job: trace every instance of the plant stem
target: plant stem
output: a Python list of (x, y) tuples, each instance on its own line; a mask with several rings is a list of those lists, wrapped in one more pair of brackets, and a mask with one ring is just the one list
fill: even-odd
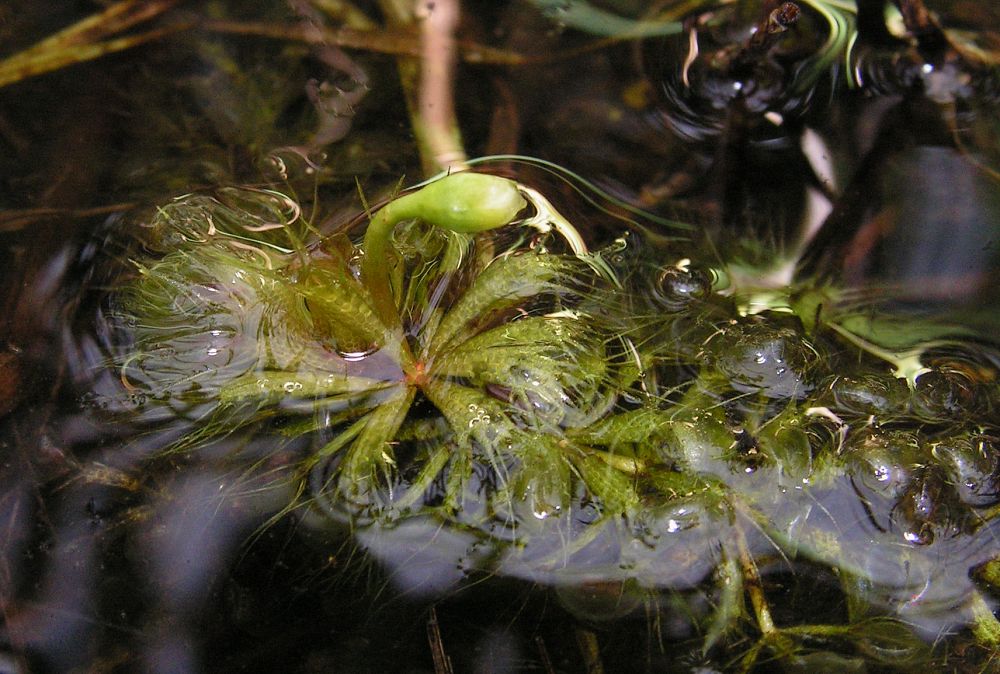
[(429, 167), (425, 156), (425, 171), (432, 168), (439, 170), (461, 170), (466, 168), (466, 158), (454, 106), (454, 80), (457, 52), (454, 34), (460, 19), (459, 0), (435, 0), (418, 3), (418, 17), (421, 22), (422, 61), (418, 105), (418, 117), (415, 131), (420, 147), (426, 146), (431, 162)]
[(394, 227), (402, 221), (419, 217), (418, 198), (419, 192), (414, 192), (393, 200), (380, 209), (371, 220), (365, 234), (363, 245), (364, 254), (361, 265), (362, 280), (368, 287), (376, 314), (389, 329), (400, 328), (400, 319), (393, 296), (390, 281), (390, 264), (392, 254), (391, 239)]
[(452, 168), (464, 168), (465, 157), (453, 103), (453, 78), (457, 51), (454, 36), (459, 17), (458, 0), (380, 0), (380, 6), (390, 27), (409, 27), (420, 21), (420, 59), (399, 58), (398, 68), (411, 122), (421, 158), (424, 174), (430, 176)]
[(749, 595), (759, 629), (765, 638), (777, 632), (763, 589), (757, 568), (748, 549), (745, 536), (738, 522), (735, 528), (740, 564), (743, 576), (743, 581)]
[(453, 232), (472, 233), (490, 230), (510, 223), (526, 204), (517, 184), (507, 179), (490, 175), (465, 172), (447, 176), (389, 202), (374, 215), (365, 234), (361, 270), (362, 279), (369, 288), (376, 314), (388, 328), (399, 328), (400, 321), (390, 282), (391, 240), (394, 227), (405, 220), (418, 219)]
[(128, 49), (184, 29), (189, 26), (179, 24), (104, 41), (104, 38), (127, 29), (141, 22), (151, 20), (174, 5), (179, 0), (156, 0), (144, 3), (133, 0), (124, 0), (84, 19), (40, 41), (29, 48), (0, 61), (0, 87), (122, 50)]

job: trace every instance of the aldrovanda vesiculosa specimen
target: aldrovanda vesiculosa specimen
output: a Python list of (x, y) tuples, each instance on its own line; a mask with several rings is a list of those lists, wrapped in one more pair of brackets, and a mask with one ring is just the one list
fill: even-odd
[[(493, 175), (461, 171), (409, 191), (372, 212), (367, 226), (330, 233), (315, 230), (293, 200), (277, 192), (239, 187), (185, 196), (161, 207), (148, 224), (147, 253), (134, 258), (134, 273), (111, 298), (120, 381), (142, 421), (185, 420), (164, 451), (186, 453), (243, 433), (273, 438), (271, 454), (285, 453), (296, 485), (288, 509), (354, 531), (361, 545), (391, 566), (416, 532), (452, 531), (434, 550), (445, 567), (524, 578), (561, 588), (610, 583), (644, 592), (700, 592), (711, 599), (691, 614), (709, 649), (750, 617), (760, 641), (746, 654), (748, 667), (765, 650), (780, 658), (804, 650), (883, 660), (922, 657), (924, 636), (943, 625), (970, 626), (980, 644), (1000, 646), (1000, 630), (983, 587), (995, 583), (1000, 486), (996, 415), (1000, 354), (944, 335), (918, 344), (888, 343), (830, 288), (793, 287), (761, 294), (725, 286), (724, 273), (682, 239), (660, 243), (625, 225), (592, 247), (537, 189)], [(843, 625), (779, 625), (759, 584), (757, 560), (774, 557), (818, 564), (836, 572), (852, 609)]]

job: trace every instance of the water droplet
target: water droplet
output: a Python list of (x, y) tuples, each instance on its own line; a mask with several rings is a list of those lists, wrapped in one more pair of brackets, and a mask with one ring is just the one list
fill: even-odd
[(283, 384), (283, 390), (287, 393), (293, 393), (303, 388), (302, 383), (297, 381), (288, 381)]
[(350, 351), (336, 350), (337, 355), (344, 360), (348, 362), (358, 362), (378, 351), (378, 348), (375, 344), (365, 349), (356, 351)]
[(916, 532), (911, 531), (907, 531), (903, 533), (903, 538), (908, 542), (916, 545), (920, 545), (924, 543), (924, 539)]

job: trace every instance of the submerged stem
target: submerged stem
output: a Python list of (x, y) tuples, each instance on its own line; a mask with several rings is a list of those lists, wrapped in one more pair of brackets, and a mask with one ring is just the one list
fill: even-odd
[(757, 567), (748, 548), (745, 536), (741, 528), (736, 525), (735, 529), (740, 564), (743, 576), (743, 581), (749, 595), (758, 627), (763, 635), (767, 637), (777, 631), (766, 599)]
[(361, 271), (363, 280), (369, 288), (377, 314), (390, 327), (399, 327), (399, 317), (390, 282), (390, 258), (392, 233), (398, 223), (415, 218), (453, 232), (472, 233), (490, 230), (510, 223), (526, 204), (515, 182), (496, 176), (464, 172), (447, 176), (390, 202), (375, 214), (365, 234), (363, 246), (364, 254)]
[(399, 75), (425, 175), (429, 176), (446, 169), (464, 168), (465, 156), (453, 102), (454, 71), (457, 58), (457, 48), (454, 33), (459, 17), (458, 0), (439, 0), (432, 2), (421, 0), (380, 0), (380, 7), (390, 26), (407, 27), (420, 24), (420, 59), (404, 56), (398, 60)]
[(121, 0), (102, 11), (89, 16), (18, 53), (0, 60), (0, 88), (36, 76), (134, 47), (184, 29), (186, 25), (178, 24), (111, 39), (104, 39), (140, 23), (149, 21), (171, 8), (179, 0), (154, 0), (144, 3), (133, 0)]

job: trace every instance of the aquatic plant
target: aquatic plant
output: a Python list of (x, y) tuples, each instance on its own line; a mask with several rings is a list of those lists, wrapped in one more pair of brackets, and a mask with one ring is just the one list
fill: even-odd
[[(323, 525), (347, 526), (361, 546), (390, 566), (406, 564), (413, 539), (444, 568), (524, 578), (559, 588), (571, 606), (576, 587), (634, 587), (648, 601), (664, 590), (705, 598), (690, 618), (709, 649), (748, 629), (759, 636), (742, 658), (744, 669), (770, 656), (787, 661), (908, 666), (929, 655), (920, 637), (968, 624), (981, 646), (1000, 647), (1000, 624), (992, 614), (1000, 504), (999, 351), (948, 326), (932, 327), (903, 337), (836, 288), (803, 286), (765, 292), (727, 285), (725, 271), (681, 239), (659, 244), (615, 220), (593, 248), (538, 189), (498, 176), (464, 172), (431, 181), (372, 210), (368, 223), (324, 234), (304, 218), (294, 200), (274, 191), (235, 188), (184, 196), (158, 209), (147, 226), (146, 253), (134, 257), (134, 275), (112, 296), (120, 377), (140, 422), (185, 419), (182, 435), (164, 451), (190, 454), (242, 429), (274, 438), (272, 454), (287, 453), (298, 487), (289, 509)], [(761, 566), (780, 560), (832, 569), (849, 608), (843, 624), (780, 624), (761, 585)]]
[[(122, 318), (133, 323), (134, 350), (122, 364), (122, 381), (164, 405), (207, 419), (196, 440), (268, 417), (316, 414), (316, 420), (284, 428), (290, 436), (322, 428), (332, 438), (306, 461), (315, 492), (325, 499), (365, 504), (377, 511), (406, 508), (448, 463), (454, 486), (469, 478), (473, 454), (513, 489), (515, 465), (540, 460), (547, 450), (536, 445), (534, 435), (569, 424), (579, 425), (605, 410), (610, 379), (603, 351), (601, 320), (579, 305), (581, 297), (610, 282), (586, 253), (553, 253), (524, 221), (498, 238), (473, 236), (509, 225), (532, 198), (538, 215), (544, 216), (544, 201), (506, 178), (459, 172), (395, 199), (376, 211), (359, 244), (342, 233), (305, 245), (295, 205), (276, 193), (239, 190), (183, 198), (161, 209), (152, 225), (152, 247), (171, 251), (156, 261), (138, 263), (139, 276), (118, 298)], [(442, 423), (449, 442), (437, 442), (414, 486), (404, 489), (400, 483), (397, 437), (424, 433), (431, 420)], [(433, 405), (442, 416), (409, 413), (414, 405)], [(551, 496), (561, 501), (565, 490), (560, 487)]]

